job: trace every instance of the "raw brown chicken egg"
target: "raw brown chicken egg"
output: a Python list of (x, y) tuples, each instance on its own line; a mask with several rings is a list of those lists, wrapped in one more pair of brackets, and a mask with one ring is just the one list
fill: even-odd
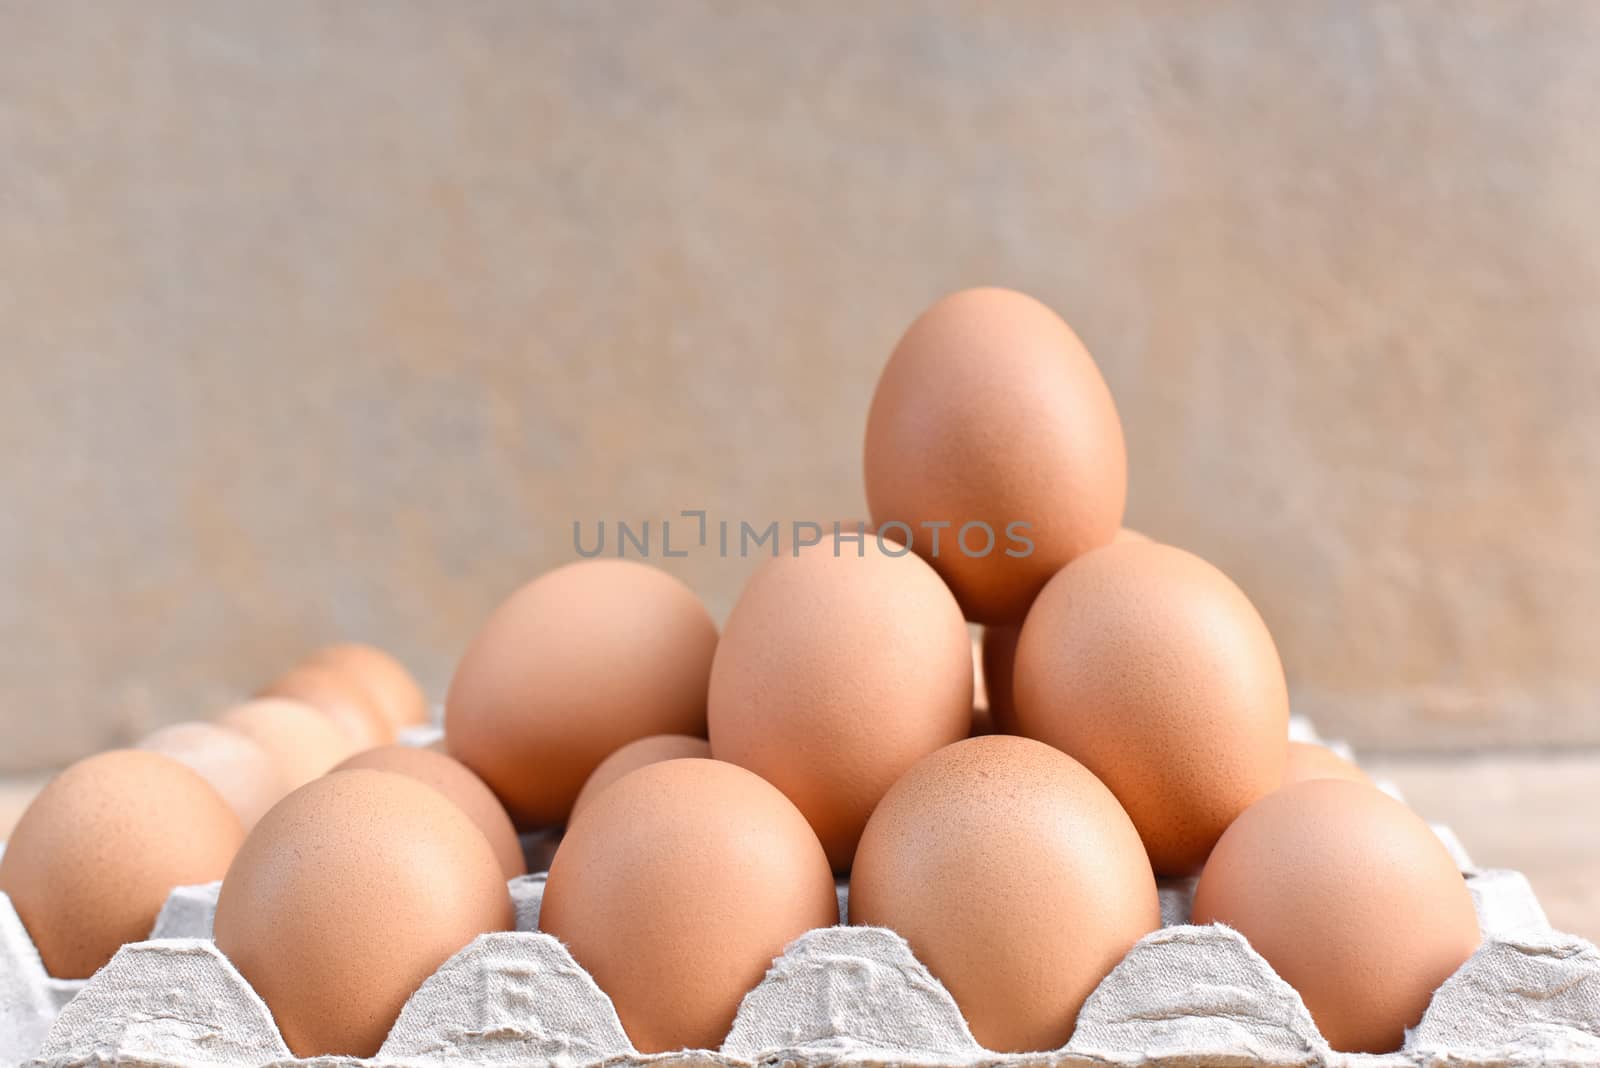
[(355, 769), (327, 775), (290, 794), (263, 818), (244, 844), (223, 882), (215, 912), (215, 942), (270, 1009), (288, 1048), (297, 1058), (330, 1055), (369, 1057), (377, 1052), (408, 998), (442, 964), (481, 934), (513, 927), (513, 909), (502, 871), (487, 840), (468, 816), (439, 791), (408, 775)]
[(1220, 838), (1195, 889), (1193, 923), (1223, 923), (1238, 930), (1286, 982), (1299, 992), (1321, 1032), (1336, 1051), (1379, 1053), (1400, 1049), (1406, 1028), (1417, 1025), (1435, 990), (1475, 952), (1481, 937), (1470, 893), (1445, 848), (1424, 821), (1401, 804), (1369, 786), (1329, 778), (1288, 785), (1246, 810)]
[(848, 870), (860, 835), (875, 805), (895, 781), (920, 758), (969, 734), (972, 717), (973, 678), (969, 635), (955, 600), (933, 569), (917, 555), (892, 546), (888, 553), (870, 540), (859, 555), (850, 550), (835, 556), (830, 543), (763, 562), (745, 586), (729, 618), (712, 669), (707, 717), (712, 755), (750, 769), (778, 787), (806, 817), (821, 841), (836, 872)]
[(304, 702), (280, 698), (255, 699), (232, 708), (215, 719), (218, 724), (245, 734), (268, 751), (276, 761), (288, 789), (293, 790), (322, 775), (355, 751), (355, 742), (328, 718)]
[(85, 979), (105, 964), (124, 943), (146, 940), (172, 888), (210, 882), (222, 877), (245, 835), (236, 814), (209, 783), (177, 760), (156, 752), (116, 749), (74, 763), (44, 787), (19, 820), (0, 860), (0, 890), (8, 894), (51, 977)]
[(1341, 779), (1370, 785), (1371, 780), (1360, 768), (1326, 747), (1318, 744), (1290, 741), (1288, 747), (1284, 785), (1315, 779)]
[(389, 745), (360, 752), (339, 764), (334, 771), (367, 769), (408, 775), (438, 790), (470, 818), (488, 841), (507, 880), (525, 874), (526, 868), (521, 845), (510, 818), (491, 790), (467, 767), (444, 753), (404, 745)]
[[(896, 522), (910, 525), (914, 550), (925, 555), (950, 585), (968, 618), (981, 623), (1020, 623), (1032, 599), (1055, 572), (1082, 553), (1109, 543), (1119, 530), (1127, 489), (1126, 456), (1121, 424), (1110, 393), (1092, 358), (1069, 326), (1045, 305), (1023, 293), (980, 287), (947, 295), (922, 314), (899, 342), (882, 373), (870, 408), (865, 443), (865, 486), (873, 524), (881, 531)], [(981, 526), (969, 533), (970, 555), (958, 546), (963, 526), (985, 522), (996, 540), (987, 554)], [(922, 524), (946, 522), (937, 559), (933, 557), (933, 531)], [(1012, 524), (1023, 524), (1021, 540), (1008, 535)]]
[(1049, 743), (1083, 763), (1115, 793), (1139, 830), (1158, 875), (1182, 875), (1198, 870), (1218, 837), (1240, 812), (1282, 784), (1287, 752), (1288, 697), (1283, 671), (1272, 637), (1249, 599), (1219, 569), (1183, 550), (1152, 542), (1125, 542), (1083, 555), (1052, 579), (1032, 606), (1018, 639), (1013, 676), (1016, 721), (1021, 734)]
[(992, 1051), (1046, 1051), (1060, 1048), (1070, 1038), (1082, 1003), (1139, 938), (1161, 925), (1156, 883), (1137, 832), (1110, 792), (1080, 764), (1049, 746), (1024, 738), (993, 736), (958, 742), (922, 760), (895, 784), (873, 814), (857, 852), (848, 902), (851, 923), (887, 927), (904, 936), (917, 958), (949, 989), (981, 1046)]
[(710, 745), (705, 739), (693, 736), (666, 734), (638, 739), (619, 748), (598, 765), (584, 785), (573, 805), (571, 818), (575, 818), (599, 793), (633, 770), (664, 760), (686, 758), (710, 758)]
[(357, 643), (340, 643), (318, 650), (307, 660), (308, 664), (330, 669), (356, 681), (367, 694), (395, 731), (428, 723), (430, 718), (428, 701), (420, 683), (402, 663), (390, 654), (372, 645)]
[(470, 644), (455, 673), (446, 704), (446, 742), (450, 752), (486, 781), (522, 829), (565, 823), (584, 782), (604, 758), (631, 740), (660, 733), (704, 735), (708, 677), (717, 639), (716, 627), (701, 602), (684, 584), (664, 572), (634, 561), (593, 559), (559, 568), (522, 587), (497, 609)]
[(137, 748), (170, 756), (197, 773), (219, 793), (234, 811), (247, 833), (264, 813), (291, 789), (273, 753), (244, 733), (213, 723), (191, 721), (171, 724), (152, 733), (139, 743)]
[(259, 693), (257, 697), (275, 697), (297, 700), (309, 705), (333, 721), (361, 749), (388, 743), (394, 739), (395, 729), (359, 681), (331, 668), (314, 664), (303, 664), (275, 680)]
[(839, 914), (833, 879), (823, 850), (802, 815), (772, 786), (743, 768), (715, 760), (674, 759), (636, 769), (597, 795), (569, 828), (552, 863), (540, 911), (540, 929), (560, 938), (613, 1002), (632, 1045), (645, 1053), (687, 1048), (718, 1049), (728, 1033), (742, 998), (757, 985), (788, 943), (810, 929), (836, 925)]

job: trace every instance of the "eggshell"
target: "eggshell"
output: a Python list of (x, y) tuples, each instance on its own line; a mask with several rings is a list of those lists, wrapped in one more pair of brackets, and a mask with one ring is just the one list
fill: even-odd
[(356, 750), (355, 742), (328, 718), (304, 702), (280, 698), (256, 699), (237, 706), (215, 718), (218, 724), (245, 734), (266, 749), (275, 759), (289, 789), (297, 788), (325, 773)]
[(998, 735), (959, 742), (923, 759), (897, 783), (874, 812), (861, 841), (851, 882), (849, 907), (851, 923), (889, 927), (906, 938), (917, 958), (950, 990), (980, 1044), (992, 1051), (1042, 1051), (1058, 1049), (1071, 1037), (1081, 1004), (1138, 939), (1161, 925), (1156, 883), (1136, 830), (1111, 793), (1080, 764), (1055, 749), (1028, 739)]
[[(1081, 554), (1110, 542), (1120, 528), (1127, 488), (1126, 455), (1121, 425), (1110, 393), (1090, 355), (1068, 325), (1043, 304), (1021, 292), (979, 287), (947, 295), (922, 314), (899, 342), (882, 373), (870, 408), (865, 443), (865, 489), (874, 526), (898, 522), (911, 526), (913, 549), (926, 556), (953, 590), (968, 618), (981, 623), (1019, 623), (1035, 595), (1056, 571)], [(996, 537), (993, 550), (984, 554), (982, 527), (969, 534), (970, 554), (956, 544), (962, 526), (986, 522)], [(937, 558), (933, 557), (933, 530), (922, 525), (946, 521)], [(1031, 547), (1006, 535), (1012, 523), (1024, 523)]]
[(302, 701), (329, 718), (362, 749), (388, 743), (394, 739), (395, 729), (360, 682), (336, 670), (315, 664), (304, 664), (279, 677), (261, 691), (257, 697), (278, 697)]
[(920, 557), (895, 547), (888, 553), (868, 542), (860, 556), (822, 546), (767, 561), (751, 576), (730, 616), (712, 668), (708, 720), (712, 755), (752, 770), (778, 787), (810, 821), (836, 870), (847, 870), (861, 832), (874, 806), (899, 776), (926, 754), (968, 735), (971, 725), (973, 686), (970, 640), (958, 606), (938, 576)]
[(837, 924), (837, 899), (826, 856), (803, 817), (774, 787), (739, 767), (713, 760), (677, 758), (636, 769), (596, 796), (569, 828), (552, 863), (540, 911), (540, 928), (561, 939), (614, 1003), (625, 1032), (642, 1053), (685, 1048), (717, 1049), (726, 1037), (742, 997), (757, 984), (788, 943), (809, 929)]
[(633, 770), (664, 760), (684, 758), (710, 758), (710, 745), (705, 739), (693, 736), (668, 734), (651, 736), (633, 741), (619, 748), (599, 764), (585, 783), (573, 805), (572, 815), (574, 819), (595, 796)]
[(123, 943), (146, 940), (172, 888), (221, 879), (245, 835), (236, 814), (209, 783), (176, 759), (154, 752), (116, 749), (74, 763), (44, 787), (19, 820), (0, 860), (0, 890), (9, 895), (49, 974), (58, 978), (87, 978), (107, 962)]
[(419, 682), (403, 664), (389, 653), (372, 645), (357, 643), (342, 643), (324, 647), (310, 657), (307, 663), (336, 671), (356, 681), (369, 696), (394, 730), (426, 724), (430, 719), (429, 702)]
[(197, 773), (219, 793), (234, 811), (247, 833), (271, 806), (289, 792), (290, 787), (273, 754), (247, 734), (213, 723), (189, 721), (171, 724), (150, 734), (138, 744), (137, 748), (170, 756)]
[(522, 829), (564, 823), (585, 781), (604, 758), (633, 739), (661, 733), (705, 734), (707, 681), (717, 640), (716, 627), (696, 595), (671, 575), (635, 561), (594, 559), (558, 568), (523, 587), (497, 609), (468, 647), (452, 682), (446, 704), (446, 739), (451, 754), (482, 776)]
[(1204, 869), (1193, 900), (1193, 923), (1223, 923), (1237, 930), (1303, 998), (1321, 1032), (1336, 1051), (1378, 1053), (1400, 1049), (1406, 1028), (1417, 1025), (1435, 990), (1473, 954), (1481, 939), (1471, 895), (1443, 845), (1420, 817), (1378, 790), (1347, 781), (1324, 779), (1288, 785), (1246, 810), (1222, 836)]
[(507, 880), (525, 874), (526, 866), (520, 842), (508, 814), (489, 788), (467, 767), (446, 754), (410, 746), (390, 745), (363, 751), (344, 760), (333, 771), (368, 769), (408, 775), (438, 790), (470, 818), (488, 841)]
[(1312, 743), (1289, 741), (1284, 780), (1284, 785), (1315, 779), (1341, 779), (1370, 785), (1372, 780), (1358, 767), (1326, 747)]
[(1287, 755), (1288, 698), (1283, 672), (1273, 640), (1249, 599), (1218, 569), (1186, 551), (1162, 544), (1130, 542), (1081, 556), (1051, 580), (1032, 607), (1019, 636), (1014, 669), (1015, 709), (1020, 733), (1051, 744), (1079, 760), (1113, 791), (1138, 828), (1158, 874), (1179, 875), (1198, 870), (1215, 841), (1240, 812), (1282, 783)]
[(982, 639), (981, 653), (984, 677), (988, 695), (990, 716), (997, 733), (1016, 734), (1018, 730), (1013, 693), (1013, 677), (1015, 653), (1020, 627), (999, 625), (984, 628)]
[(249, 836), (223, 882), (215, 913), (215, 943), (268, 1005), (290, 1051), (297, 1057), (336, 1055), (367, 1057), (376, 1053), (407, 999), (438, 967), (482, 933), (512, 928), (513, 909), (502, 871), (489, 844), (469, 817), (437, 790), (409, 776), (367, 769), (333, 773), (296, 790), (265, 816)]

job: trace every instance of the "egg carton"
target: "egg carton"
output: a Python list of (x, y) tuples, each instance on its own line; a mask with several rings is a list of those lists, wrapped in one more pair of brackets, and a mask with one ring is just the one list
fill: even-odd
[[(789, 945), (743, 1002), (721, 1049), (642, 1055), (631, 1046), (609, 998), (557, 940), (536, 930), (545, 875), (524, 876), (509, 883), (516, 910), (516, 931), (483, 935), (440, 967), (411, 997), (374, 1058), (292, 1058), (266, 1006), (208, 937), (217, 884), (175, 890), (150, 941), (125, 946), (92, 980), (48, 980), (8, 901), (0, 894), (0, 1027), (33, 1026), (35, 1038), (0, 1050), (36, 1068), (118, 1065), (127, 1068), (436, 1068), (466, 1064), (597, 1068), (639, 1064), (809, 1068), (831, 1064), (973, 1068), (979, 1066), (1316, 1065), (1382, 1068), (1560, 1063), (1600, 1066), (1600, 952), (1585, 940), (1552, 930), (1526, 879), (1517, 872), (1477, 869), (1448, 829), (1435, 827), (1466, 877), (1484, 936), (1482, 947), (1441, 988), (1400, 1052), (1381, 1056), (1331, 1052), (1299, 997), (1236, 931), (1188, 924), (1194, 879), (1164, 880), (1160, 887), (1163, 927), (1140, 940), (1086, 1001), (1069, 1044), (1051, 1053), (1002, 1055), (980, 1048), (953, 1000), (899, 936), (884, 928), (847, 927), (848, 891), (840, 885), (841, 926), (808, 932)], [(1296, 720), (1292, 736), (1316, 741), (1309, 724)]]

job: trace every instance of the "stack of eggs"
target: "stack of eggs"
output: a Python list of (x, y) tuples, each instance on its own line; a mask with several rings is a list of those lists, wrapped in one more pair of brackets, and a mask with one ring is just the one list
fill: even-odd
[[(845, 524), (760, 564), (720, 634), (699, 599), (675, 579), (636, 560), (587, 560), (544, 575), (510, 596), (467, 647), (446, 699), (444, 753), (381, 745), (422, 716), (422, 696), (402, 667), (364, 646), (325, 651), (216, 724), (169, 727), (137, 753), (110, 753), (76, 765), (48, 787), (18, 828), (0, 875), (55, 975), (87, 974), (122, 941), (143, 937), (167, 886), (222, 877), (215, 940), (269, 1007), (295, 1055), (374, 1054), (412, 990), (474, 936), (513, 925), (506, 880), (524, 870), (514, 831), (566, 827), (549, 871), (539, 920), (608, 993), (632, 1042), (641, 1052), (720, 1046), (744, 997), (793, 938), (839, 921), (835, 877), (847, 877), (849, 921), (894, 929), (951, 993), (980, 1043), (992, 1051), (1053, 1051), (1068, 1041), (1084, 1000), (1138, 939), (1160, 926), (1157, 877), (1196, 877), (1192, 920), (1232, 925), (1297, 989), (1334, 1049), (1396, 1050), (1436, 989), (1476, 948), (1480, 936), (1466, 885), (1429, 827), (1329, 751), (1288, 743), (1288, 693), (1274, 641), (1248, 598), (1221, 571), (1187, 552), (1122, 529), (1127, 465), (1120, 422), (1105, 382), (1074, 332), (1045, 306), (1019, 293), (985, 288), (946, 296), (912, 324), (884, 370), (867, 422), (865, 484), (873, 522)], [(976, 715), (969, 622), (982, 624), (983, 715)]]

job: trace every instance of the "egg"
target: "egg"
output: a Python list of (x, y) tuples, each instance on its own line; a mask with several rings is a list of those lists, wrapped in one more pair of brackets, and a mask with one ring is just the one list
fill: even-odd
[(495, 611), (469, 646), (456, 671), (446, 702), (446, 740), (450, 753), (480, 775), (496, 793), (521, 828), (530, 829), (565, 822), (585, 781), (606, 756), (636, 738), (665, 733), (705, 735), (708, 676), (717, 640), (716, 626), (697, 597), (677, 579), (637, 561), (594, 559), (557, 568), (521, 588)]
[(1251, 601), (1220, 570), (1188, 552), (1163, 544), (1128, 542), (1082, 555), (1050, 581), (1033, 605), (1018, 637), (1013, 676), (1016, 723), (1021, 734), (1049, 743), (1081, 762), (1110, 788), (1137, 826), (1158, 875), (1184, 875), (1198, 870), (1216, 840), (1238, 814), (1282, 783), (1287, 751), (1288, 697), (1283, 671), (1273, 640)]
[(750, 769), (778, 787), (808, 819), (837, 871), (846, 871), (873, 807), (899, 776), (925, 755), (968, 735), (972, 725), (973, 676), (969, 636), (958, 605), (935, 571), (915, 554), (869, 541), (860, 550), (834, 554), (831, 543), (764, 561), (747, 582), (728, 620), (711, 672), (708, 720), (712, 756)]
[(9, 895), (50, 976), (65, 979), (87, 978), (106, 963), (123, 943), (146, 940), (172, 888), (221, 879), (245, 835), (236, 813), (211, 785), (184, 764), (160, 753), (119, 749), (80, 760), (48, 783), (20, 818), (0, 860), (0, 890)]
[(1083, 553), (1111, 542), (1120, 528), (1127, 490), (1126, 453), (1121, 425), (1112, 397), (1094, 362), (1072, 329), (1044, 304), (1019, 292), (979, 287), (947, 295), (923, 313), (902, 337), (881, 374), (870, 408), (865, 441), (865, 488), (873, 524), (878, 530), (901, 530), (949, 583), (968, 618), (979, 623), (1020, 623), (1034, 596), (1056, 571)]
[(189, 721), (171, 724), (150, 734), (138, 744), (137, 748), (170, 756), (199, 774), (223, 797), (238, 817), (245, 831), (249, 831), (267, 810), (289, 791), (290, 787), (275, 757), (261, 744), (244, 733), (213, 723)]
[(645, 1053), (685, 1048), (716, 1049), (723, 1043), (743, 996), (757, 985), (787, 944), (809, 929), (837, 924), (838, 909), (833, 880), (824, 851), (801, 814), (775, 788), (745, 769), (712, 759), (673, 759), (634, 770), (595, 797), (568, 830), (552, 862), (540, 912), (540, 929), (558, 937), (613, 1001), (623, 1027), (635, 1047)]
[(276, 762), (288, 789), (294, 789), (325, 773), (356, 750), (355, 742), (328, 718), (304, 702), (278, 698), (253, 700), (237, 706), (216, 717), (217, 724), (247, 735), (269, 752)]
[(302, 701), (329, 718), (361, 749), (392, 742), (395, 729), (360, 682), (336, 670), (315, 664), (304, 664), (279, 677), (259, 692), (258, 697), (276, 697)]
[(1139, 938), (1160, 926), (1156, 882), (1136, 829), (1109, 791), (1077, 761), (1035, 740), (999, 735), (957, 742), (920, 761), (889, 792), (874, 812), (860, 843), (849, 891), (851, 923), (887, 927), (905, 937), (915, 955), (952, 994), (980, 1045), (992, 1051), (1046, 1051), (1060, 1048), (1071, 1037), (1081, 1004)]
[(1321, 1032), (1336, 1051), (1381, 1053), (1400, 1049), (1406, 1028), (1417, 1025), (1435, 990), (1478, 948), (1480, 933), (1471, 896), (1444, 846), (1424, 822), (1403, 805), (1371, 787), (1326, 778), (1288, 785), (1252, 806), (1227, 829), (1205, 866), (1193, 898), (1193, 923), (1223, 923), (1239, 931), (1285, 981), (1299, 992)]
[(668, 734), (651, 736), (635, 740), (619, 748), (599, 764), (585, 783), (574, 803), (571, 814), (574, 819), (595, 796), (628, 773), (641, 767), (669, 759), (710, 757), (710, 745), (705, 739), (693, 736)]
[(330, 669), (356, 681), (388, 721), (392, 731), (429, 723), (429, 704), (420, 683), (402, 663), (390, 654), (372, 645), (357, 643), (341, 643), (322, 648), (307, 659), (309, 664)]
[(367, 769), (408, 775), (438, 790), (473, 821), (490, 845), (507, 880), (525, 874), (526, 868), (521, 845), (510, 818), (491, 790), (469, 769), (446, 754), (409, 746), (389, 745), (360, 752), (338, 764), (334, 771)]
[(981, 645), (983, 672), (988, 695), (990, 716), (997, 733), (1018, 734), (1013, 695), (1013, 675), (1015, 652), (1020, 627), (999, 625), (984, 627)]
[(408, 998), (428, 976), (480, 934), (511, 929), (514, 912), (503, 873), (487, 840), (468, 816), (439, 791), (408, 775), (353, 769), (328, 775), (296, 790), (270, 811), (250, 834), (223, 881), (215, 912), (215, 943), (268, 1006), (290, 1051), (297, 1057), (335, 1055), (369, 1057), (377, 1052)]
[(1288, 748), (1284, 779), (1284, 785), (1314, 779), (1341, 779), (1370, 785), (1370, 779), (1359, 767), (1322, 745), (1291, 741)]

